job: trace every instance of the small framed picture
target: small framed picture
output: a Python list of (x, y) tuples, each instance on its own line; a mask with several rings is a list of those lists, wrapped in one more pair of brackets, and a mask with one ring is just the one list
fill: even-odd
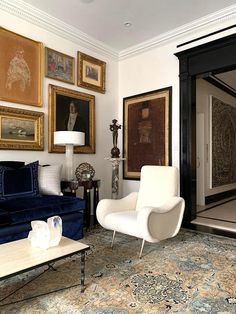
[(123, 178), (134, 180), (140, 178), (141, 167), (144, 165), (160, 165), (167, 166), (171, 165), (171, 98), (172, 88), (168, 87), (163, 89), (132, 96), (123, 99), (123, 123), (124, 127), (123, 152), (123, 157), (125, 158), (123, 170)]
[(5, 101), (41, 107), (42, 105), (42, 86), (41, 67), (42, 43), (33, 40), (12, 32), (1, 27), (0, 28), (0, 72), (0, 99)]
[(75, 83), (74, 66), (75, 68), (75, 59), (72, 57), (62, 53), (49, 48), (45, 47), (45, 76), (50, 78), (68, 83), (73, 84)]
[(3, 106), (0, 106), (0, 149), (19, 150), (44, 150), (44, 139), (43, 135), (44, 125), (44, 113), (21, 109), (12, 108)]
[(105, 84), (106, 68), (106, 64), (105, 62), (85, 54), (81, 52), (78, 52), (77, 74), (77, 85), (88, 89), (102, 93), (105, 93)]

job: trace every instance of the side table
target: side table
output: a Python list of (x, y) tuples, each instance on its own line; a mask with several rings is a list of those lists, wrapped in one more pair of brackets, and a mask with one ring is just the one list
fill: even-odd
[[(86, 201), (86, 207), (84, 215), (85, 226), (86, 228), (87, 229), (94, 225), (98, 224), (98, 222), (96, 216), (96, 211), (97, 205), (99, 201), (99, 195), (100, 179), (92, 179), (94, 180), (83, 181), (79, 181), (78, 183), (78, 187), (81, 186), (85, 189), (84, 190), (83, 196)], [(76, 197), (76, 191), (71, 189), (71, 186), (69, 181), (63, 181), (65, 180), (61, 181), (61, 189), (64, 194)], [(93, 195), (93, 214), (92, 216), (91, 209), (91, 192), (92, 188), (94, 192)], [(66, 191), (68, 188), (70, 192)]]

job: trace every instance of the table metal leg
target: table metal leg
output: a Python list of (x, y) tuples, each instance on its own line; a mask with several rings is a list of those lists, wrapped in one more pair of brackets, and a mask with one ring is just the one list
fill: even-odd
[(81, 252), (81, 293), (83, 293), (85, 289), (85, 283), (84, 285), (85, 279), (85, 252)]

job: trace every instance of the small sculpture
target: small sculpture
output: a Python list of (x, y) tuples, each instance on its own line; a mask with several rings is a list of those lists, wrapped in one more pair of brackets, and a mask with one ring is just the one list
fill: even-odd
[(118, 134), (118, 130), (121, 129), (121, 125), (117, 125), (117, 120), (115, 119), (113, 119), (112, 122), (114, 124), (110, 125), (110, 130), (112, 131), (113, 135), (113, 148), (111, 150), (111, 157), (114, 158), (119, 158), (120, 152), (119, 148), (117, 146)]
[(47, 219), (47, 222), (38, 220), (39, 221), (32, 221), (31, 223), (32, 231), (29, 232), (28, 238), (30, 241), (32, 246), (44, 249), (48, 249), (49, 247), (53, 247), (58, 245), (61, 239), (62, 235), (62, 221), (60, 217), (58, 216), (54, 216)]

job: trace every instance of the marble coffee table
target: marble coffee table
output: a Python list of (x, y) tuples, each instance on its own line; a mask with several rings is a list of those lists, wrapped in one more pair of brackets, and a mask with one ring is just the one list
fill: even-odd
[(3, 244), (0, 245), (0, 280), (6, 279), (8, 278), (44, 265), (50, 265), (50, 263), (54, 262), (63, 258), (69, 257), (75, 254), (80, 253), (81, 257), (81, 264), (80, 268), (81, 272), (80, 282), (81, 286), (81, 292), (84, 292), (85, 286), (84, 282), (85, 280), (85, 251), (89, 250), (89, 246), (65, 237), (62, 238), (58, 246), (50, 248), (46, 250), (32, 247), (30, 242), (27, 238)]

